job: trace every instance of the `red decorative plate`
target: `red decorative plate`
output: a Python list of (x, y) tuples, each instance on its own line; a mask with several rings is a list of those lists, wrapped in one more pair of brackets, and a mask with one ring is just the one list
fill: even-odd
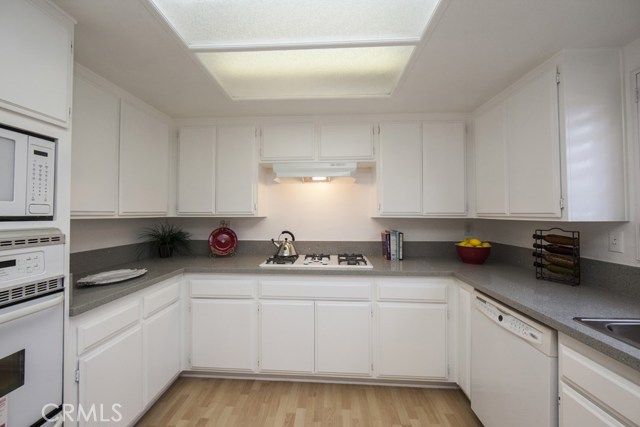
[(213, 254), (222, 256), (232, 254), (235, 250), (237, 246), (237, 237), (234, 231), (226, 227), (221, 227), (214, 230), (210, 235), (208, 240), (209, 246)]

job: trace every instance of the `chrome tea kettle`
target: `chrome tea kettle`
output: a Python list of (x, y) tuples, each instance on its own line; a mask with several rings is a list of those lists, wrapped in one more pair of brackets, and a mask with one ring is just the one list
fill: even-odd
[[(294, 235), (289, 231), (284, 230), (286, 231), (282, 231), (278, 237), (278, 240), (271, 239), (272, 242), (278, 249), (275, 255), (278, 256), (293, 256), (298, 255), (292, 243), (295, 239)], [(289, 235), (291, 239), (290, 241), (286, 236), (283, 241), (281, 238), (283, 234)]]

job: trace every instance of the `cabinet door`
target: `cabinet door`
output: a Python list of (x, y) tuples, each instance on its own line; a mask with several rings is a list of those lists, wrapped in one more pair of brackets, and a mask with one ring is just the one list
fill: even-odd
[(442, 123), (434, 122), (425, 122), (422, 129), (423, 143), (423, 206), (425, 215), (466, 215), (466, 175), (465, 152), (465, 124), (461, 122)]
[(180, 128), (178, 150), (178, 214), (211, 214), (215, 213), (214, 184), (215, 150), (215, 127), (202, 127), (198, 128)]
[(471, 379), (470, 377), (471, 355), (471, 291), (459, 284), (458, 307), (458, 329), (457, 333), (458, 343), (458, 384), (465, 394), (470, 398), (470, 389)]
[(316, 372), (332, 374), (371, 375), (371, 304), (362, 302), (316, 302)]
[(377, 341), (378, 351), (377, 369), (379, 376), (418, 378), (447, 379), (447, 304), (409, 303), (378, 303), (377, 311), (378, 315)]
[(53, 7), (43, 2), (35, 2), (20, 0), (3, 0), (0, 4), (0, 52), (2, 52), (2, 65), (0, 69), (0, 103), (6, 107), (60, 125), (67, 125), (69, 121), (71, 86), (73, 23), (63, 16)]
[(321, 124), (319, 132), (319, 157), (321, 160), (342, 159), (365, 160), (373, 160), (374, 154), (374, 128), (372, 123), (336, 123), (334, 124)]
[(215, 202), (217, 214), (253, 214), (256, 210), (256, 192), (257, 170), (258, 166), (255, 155), (256, 128), (252, 126), (230, 126), (217, 128), (216, 149), (216, 180)]
[[(124, 426), (129, 425), (139, 415), (143, 408), (143, 398), (142, 333), (140, 325), (113, 339), (89, 354), (79, 358), (79, 405), (87, 414), (93, 407), (95, 416), (112, 421), (116, 424)], [(79, 427), (94, 426), (99, 419), (79, 417)]]
[(480, 216), (502, 216), (507, 214), (507, 147), (507, 122), (506, 103), (503, 102), (479, 114), (474, 120), (475, 150), (475, 178), (476, 200), (476, 213)]
[(560, 149), (558, 115), (558, 99), (555, 67), (551, 67), (530, 80), (517, 92), (510, 97), (507, 102), (508, 145), (509, 211), (511, 215), (554, 217), (560, 217)]
[(181, 336), (180, 307), (178, 303), (173, 303), (144, 322), (143, 329), (144, 379), (144, 402), (145, 406), (161, 392), (178, 374), (181, 370), (180, 358), (181, 350)]
[(380, 123), (380, 149), (378, 163), (378, 211), (380, 215), (397, 216), (422, 215), (422, 146), (421, 125), (415, 121), (406, 123)]
[(120, 124), (120, 102), (118, 98), (85, 79), (75, 76), (73, 99), (74, 106), (73, 113), (71, 189), (71, 215), (111, 216), (117, 214), (118, 184), (118, 167)]
[(277, 371), (307, 373), (313, 372), (314, 366), (314, 301), (260, 301), (260, 370), (265, 371)]
[(314, 159), (315, 153), (315, 128), (313, 124), (307, 123), (301, 123), (299, 124), (280, 124), (264, 125), (261, 130), (261, 160), (265, 161), (278, 160), (310, 160)]
[(559, 427), (622, 427), (626, 426), (612, 417), (593, 402), (589, 400), (569, 386), (563, 382), (560, 382)]
[(129, 104), (122, 102), (120, 154), (120, 184), (119, 188), (120, 214), (125, 215), (166, 215), (168, 211), (169, 155), (169, 126), (161, 120)]
[(257, 303), (253, 300), (199, 299), (191, 299), (191, 363), (194, 368), (209, 368), (248, 371), (255, 372), (257, 359), (256, 350), (257, 336)]

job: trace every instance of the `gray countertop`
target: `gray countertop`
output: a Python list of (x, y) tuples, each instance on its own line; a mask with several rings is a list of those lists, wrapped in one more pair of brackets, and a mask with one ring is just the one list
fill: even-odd
[(184, 273), (320, 275), (388, 276), (453, 276), (465, 282), (482, 292), (547, 325), (580, 341), (640, 372), (640, 350), (589, 328), (573, 320), (576, 316), (603, 317), (623, 317), (640, 318), (640, 302), (637, 298), (612, 292), (605, 287), (589, 286), (571, 286), (546, 281), (536, 280), (534, 271), (501, 263), (488, 263), (484, 265), (463, 264), (458, 259), (442, 258), (418, 258), (395, 262), (385, 260), (381, 257), (368, 256), (375, 268), (368, 270), (328, 270), (280, 268), (266, 269), (257, 266), (266, 258), (262, 255), (238, 255), (224, 258), (196, 257), (176, 257), (169, 259), (149, 259), (112, 268), (148, 268), (148, 273), (141, 277), (123, 283), (93, 287), (73, 287), (71, 294), (70, 316), (75, 316), (179, 274)]

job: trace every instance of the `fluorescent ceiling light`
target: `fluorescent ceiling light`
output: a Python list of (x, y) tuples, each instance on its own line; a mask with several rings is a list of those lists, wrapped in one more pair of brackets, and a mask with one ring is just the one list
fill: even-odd
[(315, 0), (148, 0), (205, 66), (232, 99), (276, 99), (281, 98), (389, 96), (397, 84), (440, 1), (436, 0)]
[(414, 48), (410, 46), (386, 46), (380, 47), (299, 50), (198, 53), (197, 55), (205, 66), (234, 99), (268, 99), (340, 97), (345, 96), (389, 96), (396, 85), (401, 74), (409, 59)]

